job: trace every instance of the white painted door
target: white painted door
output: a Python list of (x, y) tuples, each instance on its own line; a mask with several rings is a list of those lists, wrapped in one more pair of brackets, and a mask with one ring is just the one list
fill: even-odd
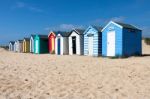
[(38, 40), (36, 40), (35, 43), (35, 53), (38, 53), (39, 43), (38, 45)]
[(115, 56), (115, 31), (110, 31), (112, 32), (108, 32), (107, 35), (107, 56)]
[(90, 38), (89, 36), (88, 45), (89, 56), (93, 56), (93, 36), (91, 36)]

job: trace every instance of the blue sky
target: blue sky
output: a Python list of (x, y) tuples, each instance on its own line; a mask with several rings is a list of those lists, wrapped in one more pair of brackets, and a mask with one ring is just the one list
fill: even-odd
[(89, 25), (96, 25), (103, 26), (107, 24), (110, 20), (119, 21), (135, 25), (140, 28), (143, 29), (143, 36), (149, 36), (150, 38), (150, 10), (149, 3), (150, 5), (150, 0), (1, 0), (0, 3), (0, 44), (6, 44), (11, 40), (23, 39), (25, 37), (29, 37), (31, 33), (32, 34), (48, 34), (50, 30), (68, 30), (72, 28), (85, 28)]

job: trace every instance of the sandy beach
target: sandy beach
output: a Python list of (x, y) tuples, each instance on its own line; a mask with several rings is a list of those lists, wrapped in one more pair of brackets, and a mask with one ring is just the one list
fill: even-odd
[(148, 46), (143, 43), (143, 53), (146, 56), (138, 57), (133, 57), (121, 59), (99, 58), (84, 56), (60, 56), (47, 54), (37, 55), (32, 54), (20, 53), (9, 52), (3, 49), (0, 49), (0, 99), (150, 99), (150, 46)]

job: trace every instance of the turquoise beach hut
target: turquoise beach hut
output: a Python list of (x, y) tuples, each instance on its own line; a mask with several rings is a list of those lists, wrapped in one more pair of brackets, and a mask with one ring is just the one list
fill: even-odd
[(48, 36), (46, 35), (36, 35), (34, 38), (34, 52), (35, 54), (48, 53), (49, 52), (48, 49)]

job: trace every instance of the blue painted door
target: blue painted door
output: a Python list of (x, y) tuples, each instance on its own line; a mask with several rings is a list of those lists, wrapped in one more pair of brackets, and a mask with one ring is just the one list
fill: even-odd
[(58, 47), (58, 49), (57, 50), (59, 56), (60, 54), (60, 45), (61, 47), (60, 42), (60, 38), (58, 38), (58, 43), (57, 41), (58, 45), (57, 43)]

